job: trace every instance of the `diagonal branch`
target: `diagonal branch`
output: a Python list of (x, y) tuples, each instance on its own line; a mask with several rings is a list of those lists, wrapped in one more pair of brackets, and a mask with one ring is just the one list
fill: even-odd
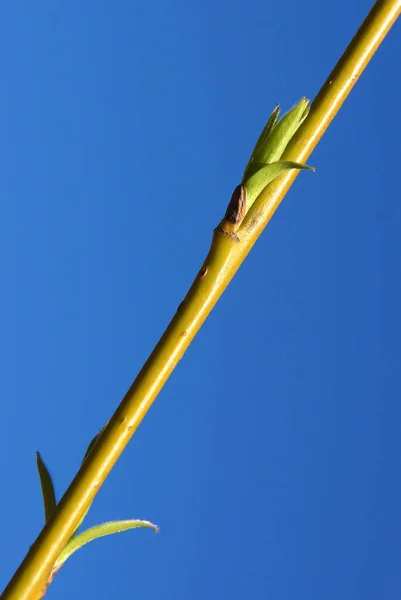
[[(288, 171), (270, 184), (252, 206), (235, 235), (225, 235), (219, 226), (215, 231), (210, 251), (190, 290), (164, 334), (128, 392), (59, 504), (55, 513), (44, 528), (4, 592), (1, 600), (35, 600), (43, 595), (50, 572), (58, 556), (70, 538), (78, 523), (166, 381), (186, 350), (199, 329), (267, 224), (297, 175), (298, 171)], [(300, 128), (286, 150), (283, 159), (304, 164), (393, 24), (401, 11), (401, 0), (378, 0), (360, 28), (313, 103), (309, 116)]]

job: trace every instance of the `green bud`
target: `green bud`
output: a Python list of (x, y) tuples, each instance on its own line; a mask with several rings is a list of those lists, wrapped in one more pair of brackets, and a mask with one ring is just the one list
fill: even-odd
[(302, 98), (300, 102), (295, 106), (278, 121), (279, 109), (279, 105), (275, 108), (271, 115), (256, 144), (253, 152), (245, 170), (242, 182), (245, 185), (247, 180), (264, 166), (280, 160), (289, 142), (308, 115), (309, 111), (309, 102), (306, 98)]
[(263, 154), (263, 151), (266, 145), (266, 141), (270, 133), (277, 122), (280, 110), (278, 103), (275, 108), (271, 114), (265, 126), (260, 135), (256, 144), (253, 152), (245, 169), (243, 180), (243, 182), (262, 166), (266, 163), (261, 158)]
[(266, 165), (253, 174), (245, 183), (245, 187), (247, 191), (246, 202), (246, 210), (248, 211), (257, 198), (269, 183), (286, 171), (294, 169), (316, 170), (312, 167), (291, 161), (279, 161)]
[(240, 185), (235, 190), (245, 188), (246, 192), (244, 197), (246, 199), (242, 206), (241, 218), (236, 225), (239, 226), (249, 209), (269, 183), (289, 169), (300, 169), (315, 170), (309, 166), (294, 162), (280, 160), (288, 144), (296, 132), (307, 117), (309, 112), (309, 100), (302, 98), (299, 103), (288, 112), (279, 120), (279, 105), (275, 107), (256, 144), (246, 168)]

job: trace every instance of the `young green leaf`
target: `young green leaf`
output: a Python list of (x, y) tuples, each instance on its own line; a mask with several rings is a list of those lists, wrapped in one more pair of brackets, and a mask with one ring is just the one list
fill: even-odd
[(259, 170), (262, 166), (278, 161), (282, 156), (287, 145), (307, 116), (309, 112), (309, 102), (306, 98), (302, 98), (300, 102), (295, 106), (278, 121), (279, 108), (277, 105), (272, 113), (256, 144), (245, 170), (241, 184), (246, 184), (247, 180)]
[[(276, 124), (279, 116), (280, 108), (278, 103), (275, 108), (271, 114), (263, 130), (259, 137), (251, 156), (245, 169), (243, 181), (253, 173), (259, 168), (265, 164), (265, 163), (260, 164), (260, 157), (263, 150), (265, 146), (266, 140), (271, 131)], [(259, 163), (255, 162), (259, 160)]]
[(83, 459), (81, 464), (83, 464), (90, 453), (96, 444), (100, 437), (106, 425), (94, 436), (94, 437), (89, 444), (84, 455)]
[[(279, 120), (279, 105), (275, 107), (257, 142), (246, 167), (240, 185), (236, 187), (226, 212), (225, 219), (231, 223), (229, 232), (234, 233), (240, 228), (241, 224), (247, 213), (257, 198), (270, 182), (289, 169), (300, 169), (315, 170), (309, 166), (294, 162), (280, 160), (289, 142), (309, 114), (309, 100), (302, 98), (299, 103), (295, 106)], [(226, 222), (224, 232), (228, 232)], [(244, 188), (246, 192), (244, 197)]]
[(279, 120), (271, 132), (264, 148), (261, 153), (260, 162), (271, 163), (280, 160), (289, 142), (306, 118), (309, 113), (309, 100), (302, 98), (300, 102), (296, 105)]
[(83, 532), (74, 538), (70, 540), (58, 557), (53, 568), (52, 576), (56, 573), (70, 556), (85, 545), (90, 542), (101, 537), (140, 527), (147, 528), (151, 528), (156, 534), (158, 531), (158, 527), (150, 522), (143, 520), (124, 520), (120, 521), (107, 522), (93, 527)]
[(290, 161), (279, 161), (267, 165), (261, 168), (248, 179), (245, 184), (247, 192), (246, 207), (247, 212), (257, 198), (267, 185), (276, 178), (287, 170), (298, 169), (315, 170), (314, 168), (298, 163)]
[(51, 476), (44, 462), (43, 461), (39, 452), (36, 452), (36, 457), (37, 467), (40, 479), (41, 486), (43, 499), (45, 516), (45, 520), (46, 524), (55, 511), (56, 507), (56, 500), (54, 488)]

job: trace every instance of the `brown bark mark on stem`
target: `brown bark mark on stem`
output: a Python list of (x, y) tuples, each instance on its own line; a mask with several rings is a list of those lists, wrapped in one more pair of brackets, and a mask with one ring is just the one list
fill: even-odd
[[(236, 242), (240, 242), (240, 239), (234, 232), (225, 230), (222, 225), (223, 224), (219, 224), (215, 229), (216, 232), (222, 233), (229, 236), (230, 237)], [(223, 222), (221, 223), (224, 223), (224, 219)]]
[(245, 216), (246, 212), (246, 187), (240, 184), (235, 189), (233, 193), (225, 214), (225, 219), (231, 223), (236, 225), (240, 224), (243, 220)]

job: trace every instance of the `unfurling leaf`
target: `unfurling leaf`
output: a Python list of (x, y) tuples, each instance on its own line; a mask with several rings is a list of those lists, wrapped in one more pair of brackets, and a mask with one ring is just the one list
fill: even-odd
[(54, 565), (51, 578), (55, 574), (72, 554), (85, 545), (90, 542), (101, 537), (140, 527), (145, 528), (151, 528), (156, 534), (158, 531), (158, 527), (149, 521), (141, 520), (123, 520), (121, 521), (117, 521), (107, 522), (90, 528), (71, 539), (60, 554)]
[(241, 184), (246, 184), (247, 180), (261, 168), (266, 165), (280, 160), (289, 142), (309, 114), (309, 102), (306, 98), (302, 98), (298, 104), (296, 105), (278, 121), (279, 109), (278, 104), (273, 111), (256, 144), (245, 170)]
[(44, 462), (43, 461), (39, 452), (36, 452), (36, 458), (38, 471), (40, 479), (41, 486), (43, 499), (45, 516), (45, 520), (46, 524), (55, 511), (56, 507), (56, 501), (54, 487), (51, 476)]
[(279, 161), (264, 166), (254, 173), (247, 181), (245, 185), (247, 192), (247, 212), (257, 198), (266, 186), (285, 171), (293, 169), (297, 169), (316, 170), (312, 167), (291, 161)]
[[(258, 197), (268, 185), (277, 177), (286, 171), (292, 169), (300, 169), (315, 170), (307, 165), (294, 162), (280, 160), (288, 144), (309, 114), (309, 102), (306, 98), (302, 98), (303, 99), (279, 120), (279, 105), (275, 107), (257, 142), (246, 167), (240, 185), (236, 187), (226, 213), (226, 220), (233, 224), (230, 228), (230, 232), (234, 233), (240, 228), (241, 224), (247, 213)], [(240, 206), (238, 200), (246, 197), (246, 201)], [(227, 233), (227, 224), (222, 230)], [(231, 217), (232, 213), (235, 218), (235, 223)]]

